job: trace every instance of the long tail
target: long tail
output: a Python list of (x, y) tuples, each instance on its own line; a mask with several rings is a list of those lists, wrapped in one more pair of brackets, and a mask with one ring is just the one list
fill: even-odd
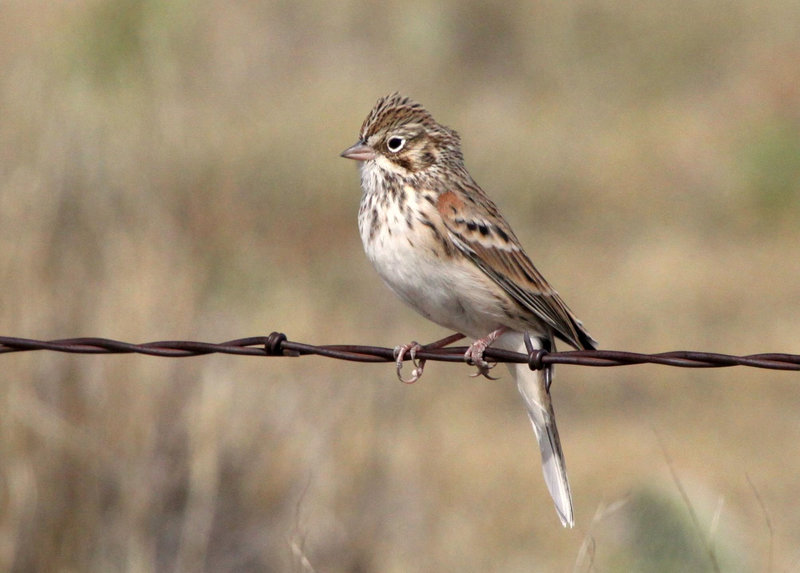
[[(572, 499), (563, 452), (561, 446), (551, 399), (548, 389), (552, 376), (552, 367), (538, 372), (530, 370), (526, 364), (508, 364), (509, 370), (517, 383), (518, 389), (523, 398), (541, 451), (544, 479), (555, 505), (563, 527), (574, 527)], [(496, 346), (523, 353), (527, 353), (521, 334), (509, 332), (498, 340)], [(531, 337), (535, 348), (541, 348), (548, 342)]]

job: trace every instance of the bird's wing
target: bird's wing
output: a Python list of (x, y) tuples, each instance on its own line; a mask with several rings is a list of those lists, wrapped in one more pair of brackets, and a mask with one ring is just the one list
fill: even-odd
[(535, 267), (523, 250), (518, 240), (495, 206), (476, 185), (469, 194), (452, 190), (439, 195), (436, 206), (455, 246), (523, 308), (551, 327), (557, 336), (576, 348), (594, 348), (597, 344), (588, 334), (557, 293)]

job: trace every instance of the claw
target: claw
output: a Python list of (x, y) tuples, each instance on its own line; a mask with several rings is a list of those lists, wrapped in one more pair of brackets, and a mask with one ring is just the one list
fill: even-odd
[(477, 371), (470, 376), (473, 377), (483, 376), (490, 380), (497, 380), (498, 378), (494, 377), (489, 374), (490, 370), (496, 366), (496, 363), (490, 363), (483, 359), (483, 352), (486, 348), (481, 345), (476, 345), (474, 344), (469, 347), (464, 356), (467, 362), (477, 367)]
[[(422, 375), (424, 370), (425, 360), (423, 359), (417, 360), (416, 353), (423, 348), (419, 343), (413, 341), (407, 344), (395, 347), (394, 352), (396, 361), (397, 375), (399, 380), (406, 384), (414, 384)], [(401, 373), (406, 354), (410, 357), (414, 367), (409, 378), (404, 378)]]
[(477, 372), (471, 375), (474, 377), (483, 376), (490, 380), (497, 380), (497, 378), (491, 376), (489, 372), (497, 363), (491, 364), (482, 358), (484, 351), (499, 337), (506, 332), (506, 327), (501, 327), (488, 335), (473, 342), (466, 351), (464, 357), (467, 362), (477, 367)]
[[(455, 333), (442, 339), (423, 346), (415, 341), (395, 347), (394, 352), (396, 363), (398, 380), (406, 384), (411, 384), (417, 381), (422, 376), (426, 362), (425, 359), (417, 359), (415, 354), (419, 351), (425, 349), (438, 349), (444, 347), (465, 337), (460, 333)], [(402, 377), (401, 372), (406, 354), (411, 358), (414, 368), (411, 373), (411, 377), (407, 379)]]
[(496, 363), (488, 363), (484, 362), (484, 364), (480, 365), (475, 364), (478, 370), (469, 376), (474, 377), (482, 376), (489, 380), (497, 380), (500, 378), (489, 375), (490, 370), (496, 366)]

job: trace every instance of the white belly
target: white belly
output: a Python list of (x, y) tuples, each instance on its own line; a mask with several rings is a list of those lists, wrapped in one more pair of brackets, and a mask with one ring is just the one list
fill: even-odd
[(362, 210), (359, 219), (359, 227), (366, 254), (386, 284), (409, 305), (425, 317), (445, 327), (465, 334), (473, 338), (479, 338), (502, 326), (502, 315), (494, 286), (489, 278), (470, 261), (458, 253), (453, 257), (447, 257), (438, 244), (433, 231), (412, 217), (411, 221), (413, 229), (409, 229), (407, 221), (408, 209), (433, 208), (427, 202), (417, 203), (413, 193), (406, 193), (406, 211), (401, 210), (396, 200), (389, 200), (383, 204), (388, 206), (387, 224), (378, 226), (369, 240), (375, 208), (379, 199), (368, 195), (362, 198)]

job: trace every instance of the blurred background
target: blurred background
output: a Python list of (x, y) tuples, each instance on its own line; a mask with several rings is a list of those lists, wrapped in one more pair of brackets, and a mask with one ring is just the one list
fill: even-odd
[[(379, 96), (397, 90), (422, 102), (439, 121), (460, 131), (468, 169), (504, 211), (532, 258), (604, 348), (648, 352), (690, 349), (738, 354), (800, 351), (800, 4), (786, 0), (630, 2), (344, 2), (190, 1), (4, 1), (0, 15), (0, 334), (35, 338), (99, 336), (134, 342), (170, 339), (221, 341), (283, 330), (291, 339), (315, 344), (358, 343), (388, 346), (447, 334), (405, 308), (381, 283), (362, 253), (355, 220), (360, 194), (357, 167), (337, 154), (355, 141), (362, 121)], [(706, 571), (743, 571), (800, 569), (800, 379), (799, 374), (741, 368), (696, 370), (649, 366), (603, 369), (560, 367), (553, 392), (576, 505), (576, 529), (562, 530), (541, 477), (539, 453), (520, 400), (507, 375), (497, 381), (471, 378), (468, 366), (432, 363), (415, 386), (398, 384), (392, 365), (361, 365), (316, 358), (77, 356), (40, 352), (0, 356), (0, 571)]]

